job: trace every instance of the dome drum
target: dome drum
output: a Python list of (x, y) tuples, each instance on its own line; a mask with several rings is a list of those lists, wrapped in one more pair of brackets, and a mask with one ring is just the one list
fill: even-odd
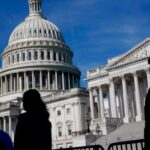
[(35, 63), (40, 61), (40, 63), (44, 62), (51, 63), (51, 62), (65, 64), (72, 64), (72, 59), (73, 55), (71, 51), (67, 51), (67, 52), (62, 50), (56, 49), (57, 50), (51, 49), (45, 49), (37, 48), (39, 49), (33, 48), (35, 49), (27, 49), (29, 50), (24, 49), (11, 52), (11, 51), (7, 53), (3, 54), (2, 58), (3, 60), (3, 67), (8, 67), (12, 66), (16, 64), (25, 63), (30, 63), (31, 61)]

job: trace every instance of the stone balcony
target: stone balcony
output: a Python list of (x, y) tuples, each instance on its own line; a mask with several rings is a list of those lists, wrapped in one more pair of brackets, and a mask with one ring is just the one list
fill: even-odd
[(12, 116), (18, 116), (20, 112), (20, 103), (16, 102), (9, 102), (1, 104), (0, 105), (0, 112), (7, 112), (5, 111), (10, 112), (8, 113)]

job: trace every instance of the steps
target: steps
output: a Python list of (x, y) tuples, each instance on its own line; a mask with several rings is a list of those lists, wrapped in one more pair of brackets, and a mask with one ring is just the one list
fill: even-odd
[(90, 145), (94, 145), (97, 144), (101, 145), (105, 148), (106, 148), (110, 145), (109, 144), (116, 142), (123, 141), (131, 140), (142, 139), (144, 138), (144, 130), (145, 122), (143, 121), (139, 121), (141, 122), (137, 122), (126, 124), (124, 124), (117, 129), (112, 132), (109, 134), (105, 136), (103, 136), (98, 139), (93, 143)]

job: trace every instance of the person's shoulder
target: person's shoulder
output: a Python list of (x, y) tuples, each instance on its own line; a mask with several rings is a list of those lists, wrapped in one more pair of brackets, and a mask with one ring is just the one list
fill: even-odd
[(7, 133), (1, 130), (0, 131), (0, 141), (4, 142), (7, 146), (7, 149), (12, 150), (13, 149), (13, 145), (10, 137)]

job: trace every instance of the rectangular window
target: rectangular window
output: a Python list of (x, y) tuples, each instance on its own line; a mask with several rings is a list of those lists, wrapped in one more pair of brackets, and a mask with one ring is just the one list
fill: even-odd
[(57, 116), (60, 116), (61, 115), (61, 111), (59, 109), (57, 112)]
[(17, 62), (19, 62), (19, 54), (17, 54)]
[(66, 110), (67, 115), (70, 115), (71, 114), (71, 110), (72, 109), (68, 108)]
[(22, 53), (22, 61), (25, 61), (25, 53)]
[(58, 127), (58, 136), (61, 137), (62, 135), (62, 127)]
[(12, 63), (14, 63), (14, 55), (12, 55)]
[(28, 52), (28, 60), (31, 60), (31, 52)]
[(72, 125), (68, 125), (68, 135), (72, 135)]

